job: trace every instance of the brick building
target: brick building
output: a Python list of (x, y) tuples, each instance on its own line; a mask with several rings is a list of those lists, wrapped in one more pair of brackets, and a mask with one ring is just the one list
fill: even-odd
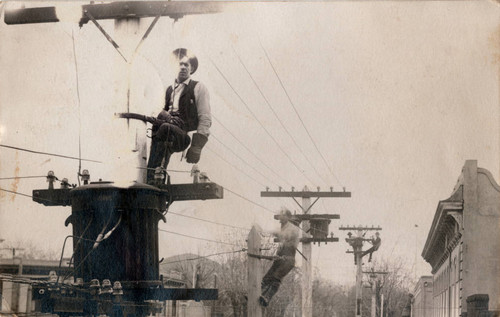
[(488, 294), (490, 299), (489, 310), (500, 310), (500, 187), (488, 170), (477, 167), (477, 160), (467, 160), (450, 197), (439, 202), (422, 254), (423, 258), (431, 265), (433, 282), (433, 317), (454, 317), (463, 316), (467, 309), (467, 297), (477, 294)]
[(68, 274), (69, 268), (65, 266), (58, 270), (59, 261), (44, 260), (24, 259), (21, 256), (8, 259), (0, 259), (0, 291), (2, 299), (0, 303), (0, 314), (7, 314), (30, 313), (36, 310), (36, 306), (34, 301), (32, 301), (30, 281), (34, 281), (38, 280), (43, 281), (48, 279), (50, 271), (60, 270), (61, 274)]
[(433, 276), (422, 276), (418, 281), (413, 291), (413, 296), (412, 303), (411, 307), (412, 317), (433, 317)]

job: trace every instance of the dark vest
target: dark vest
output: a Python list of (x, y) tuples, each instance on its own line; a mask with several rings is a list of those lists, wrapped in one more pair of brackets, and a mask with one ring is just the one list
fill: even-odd
[[(179, 105), (178, 114), (180, 118), (184, 121), (184, 125), (182, 128), (186, 131), (192, 131), (197, 129), (198, 125), (198, 116), (194, 90), (195, 87), (198, 82), (193, 80), (192, 79), (184, 89), (179, 99)], [(165, 99), (165, 105), (164, 109), (168, 111), (172, 102), (171, 97), (174, 88), (170, 85), (167, 89)]]

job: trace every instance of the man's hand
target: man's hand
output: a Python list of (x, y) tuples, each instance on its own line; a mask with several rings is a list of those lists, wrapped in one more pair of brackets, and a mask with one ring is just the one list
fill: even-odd
[(191, 146), (188, 150), (187, 154), (186, 155), (186, 161), (189, 163), (198, 163), (200, 158), (202, 148), (204, 147), (208, 140), (207, 136), (204, 135), (199, 133), (194, 133), (192, 139)]
[(163, 110), (158, 114), (157, 119), (164, 121), (166, 121), (170, 118), (170, 114), (165, 110)]
[(166, 110), (162, 110), (158, 115), (153, 123), (153, 132), (156, 132), (160, 127), (163, 123), (168, 122), (170, 115)]

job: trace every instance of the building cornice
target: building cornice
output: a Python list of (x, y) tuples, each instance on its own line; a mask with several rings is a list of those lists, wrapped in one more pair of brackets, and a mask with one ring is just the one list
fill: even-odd
[(435, 274), (441, 266), (450, 256), (455, 248), (459, 243), (462, 236), (463, 235), (459, 232), (458, 232), (449, 243), (446, 248), (444, 252), (443, 253), (442, 252), (440, 257), (435, 257), (438, 259), (435, 263), (431, 263), (432, 269), (431, 274)]
[(449, 222), (448, 217), (451, 217), (459, 226), (459, 235), (463, 226), (462, 222), (463, 204), (463, 184), (460, 184), (448, 199), (439, 202), (424, 248), (422, 252), (422, 257), (434, 267), (436, 262), (440, 262), (441, 257), (439, 256), (439, 260), (436, 259), (439, 255), (443, 253), (443, 248), (446, 248), (450, 245), (439, 248), (439, 244), (443, 239), (446, 234), (447, 224)]

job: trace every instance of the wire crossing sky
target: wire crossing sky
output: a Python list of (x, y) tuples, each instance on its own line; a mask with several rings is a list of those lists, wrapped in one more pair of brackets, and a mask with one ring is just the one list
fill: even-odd
[[(30, 237), (39, 247), (60, 251), (64, 239), (72, 230), (63, 225), (70, 209), (59, 207), (44, 207), (14, 193), (28, 193), (48, 186), (43, 178), (22, 178), (31, 175), (46, 175), (49, 170), (75, 185), (78, 170), (89, 169), (91, 180), (117, 180), (117, 175), (136, 174), (138, 163), (129, 157), (130, 139), (124, 129), (126, 123), (113, 116), (127, 108), (146, 115), (157, 115), (163, 107), (165, 88), (173, 82), (174, 72), (168, 53), (179, 47), (187, 47), (197, 55), (200, 66), (192, 78), (204, 82), (210, 93), (213, 122), (207, 148), (203, 150), (198, 168), (227, 190), (223, 200), (175, 202), (162, 229), (217, 241), (238, 244), (230, 239), (230, 228), (215, 223), (244, 228), (257, 224), (267, 231), (280, 227), (271, 214), (284, 205), (296, 212), (301, 212), (292, 200), (259, 197), (268, 185), (271, 190), (303, 190), (305, 185), (311, 190), (345, 187), (353, 196), (347, 200), (324, 199), (313, 207), (312, 213), (341, 214), (329, 227), (341, 241), (313, 248), (313, 261), (322, 276), (339, 281), (352, 281), (355, 275), (351, 257), (345, 253), (344, 235), (336, 229), (341, 225), (381, 225), (383, 245), (374, 257), (417, 258), (419, 262), (408, 264), (419, 274), (428, 274), (429, 266), (419, 257), (439, 201), (448, 198), (466, 159), (478, 159), (478, 165), (500, 177), (500, 95), (498, 86), (500, 57), (499, 8), (493, 1), (339, 2), (312, 2), (228, 3), (222, 13), (186, 16), (175, 22), (166, 17), (141, 19), (136, 36), (121, 37), (113, 22), (99, 19), (99, 23), (120, 47), (130, 63), (126, 63), (95, 25), (89, 22), (81, 27), (68, 19), (58, 23), (9, 26), (0, 20), (0, 144), (15, 148), (0, 147), (0, 238), (13, 243)], [(160, 240), (160, 256), (167, 257), (183, 252), (210, 254), (228, 251), (232, 247), (165, 233)], [(191, 182), (191, 166), (174, 154), (168, 167), (173, 183)], [(71, 12), (84, 2), (55, 2), (58, 12)], [(129, 97), (119, 92), (130, 86)], [(41, 4), (28, 1), (27, 7)]]

